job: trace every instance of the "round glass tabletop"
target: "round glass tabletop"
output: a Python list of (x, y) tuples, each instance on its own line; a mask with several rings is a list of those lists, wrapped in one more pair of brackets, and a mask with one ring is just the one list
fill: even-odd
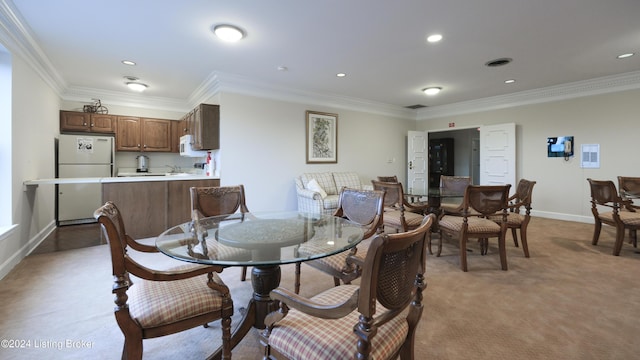
[[(329, 215), (310, 214), (295, 212), (264, 212), (227, 215), (204, 218), (197, 222), (189, 222), (172, 227), (161, 234), (156, 240), (156, 247), (166, 255), (184, 261), (211, 265), (234, 266), (252, 266), (285, 264), (315, 259), (343, 252), (358, 244), (362, 239), (364, 232), (360, 226), (342, 218)], [(305, 244), (304, 254), (297, 251), (301, 244)]]

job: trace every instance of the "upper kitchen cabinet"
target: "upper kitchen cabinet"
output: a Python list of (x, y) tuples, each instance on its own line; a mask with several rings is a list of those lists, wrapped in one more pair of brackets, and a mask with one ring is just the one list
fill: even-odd
[(173, 121), (161, 119), (144, 118), (125, 116), (118, 116), (116, 130), (116, 151), (123, 151), (158, 152), (172, 152), (172, 125)]
[(115, 131), (116, 119), (116, 115), (101, 114), (80, 112), (68, 111), (60, 111), (60, 130), (62, 133), (67, 132), (82, 132), (105, 133), (113, 134)]
[(193, 140), (192, 148), (195, 150), (214, 150), (219, 149), (219, 125), (220, 121), (219, 110), (219, 105), (205, 104), (200, 104), (181, 119), (183, 131), (183, 135), (190, 134)]

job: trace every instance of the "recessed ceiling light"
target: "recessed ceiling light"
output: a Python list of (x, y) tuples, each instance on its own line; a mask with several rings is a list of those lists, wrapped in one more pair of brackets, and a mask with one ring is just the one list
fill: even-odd
[(144, 91), (148, 86), (148, 85), (142, 83), (136, 82), (126, 82), (126, 85), (132, 90), (140, 92)]
[(504, 81), (506, 85), (507, 84), (515, 83), (515, 79), (509, 79)]
[(122, 60), (121, 62), (126, 65), (135, 66), (136, 64), (136, 62), (128, 60)]
[(337, 73), (336, 76), (339, 77), (346, 77), (346, 73)]
[(288, 71), (288, 68), (285, 66), (278, 66), (277, 69), (278, 71), (282, 71), (283, 72)]
[(439, 93), (442, 89), (441, 87), (431, 87), (421, 90), (427, 95), (435, 95)]
[(438, 41), (442, 40), (442, 35), (438, 34), (434, 34), (427, 37), (427, 41), (431, 43), (440, 42)]
[(634, 55), (634, 53), (627, 53), (619, 55), (616, 57), (619, 59), (621, 59), (630, 57)]
[(245, 36), (243, 31), (237, 27), (230, 25), (224, 24), (222, 25), (218, 25), (214, 26), (213, 31), (219, 38), (225, 41), (230, 42), (235, 42), (241, 40)]

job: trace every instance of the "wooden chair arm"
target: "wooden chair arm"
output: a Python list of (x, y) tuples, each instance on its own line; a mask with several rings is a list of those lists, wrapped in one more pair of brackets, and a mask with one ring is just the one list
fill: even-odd
[(156, 247), (155, 245), (148, 245), (140, 243), (135, 240), (128, 235), (125, 235), (127, 244), (129, 246), (133, 249), (137, 251), (150, 253), (159, 251)]
[(138, 263), (126, 255), (125, 260), (125, 267), (128, 272), (133, 275), (146, 280), (155, 281), (171, 281), (185, 279), (213, 272), (219, 273), (223, 271), (223, 267), (219, 266), (200, 266), (183, 270), (163, 271), (151, 269)]
[[(321, 304), (313, 301), (313, 300), (305, 298), (287, 289), (279, 287), (271, 291), (270, 295), (271, 299), (283, 302), (289, 307), (305, 313), (312, 316), (327, 319), (336, 319), (341, 318), (347, 315), (357, 308), (358, 304), (359, 289), (355, 289), (353, 294), (344, 302), (336, 304)], [(280, 317), (276, 315), (275, 317)]]

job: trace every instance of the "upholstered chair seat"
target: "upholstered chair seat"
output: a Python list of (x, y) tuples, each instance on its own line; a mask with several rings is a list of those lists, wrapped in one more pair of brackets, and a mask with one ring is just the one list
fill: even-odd
[[(294, 309), (290, 309), (286, 317), (280, 321), (273, 329), (269, 337), (269, 344), (290, 359), (349, 359), (353, 358), (358, 337), (353, 330), (353, 326), (358, 323), (360, 314), (356, 311), (352, 312), (346, 316), (338, 319), (326, 319), (318, 317), (312, 317)], [(397, 353), (405, 341), (409, 330), (409, 326), (405, 315), (397, 317), (377, 328), (377, 335), (372, 338), (370, 359), (386, 359), (391, 358), (392, 354)], [(327, 305), (341, 303), (349, 299), (353, 293), (359, 290), (359, 285), (344, 285), (338, 287), (334, 287), (310, 299), (312, 301), (320, 305)], [(376, 302), (377, 311), (383, 313), (387, 311), (380, 303)], [(384, 339), (384, 347), (382, 343)]]
[[(128, 293), (130, 298), (128, 303), (130, 315), (144, 328), (158, 327), (212, 312), (221, 312), (223, 303), (221, 296), (215, 296), (214, 290), (204, 285), (208, 280), (207, 275), (204, 275), (175, 281), (136, 281), (130, 288)], [(213, 273), (212, 281), (221, 285), (225, 285), (217, 273)], [(191, 266), (181, 266), (169, 269), (166, 271), (181, 271), (191, 269)]]

